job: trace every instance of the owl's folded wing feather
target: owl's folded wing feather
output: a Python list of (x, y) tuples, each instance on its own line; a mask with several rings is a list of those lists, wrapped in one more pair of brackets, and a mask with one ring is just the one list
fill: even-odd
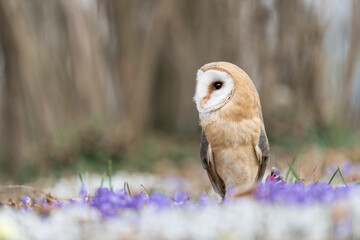
[(203, 168), (207, 170), (208, 175), (212, 185), (215, 191), (216, 192), (223, 197), (224, 197), (226, 192), (225, 185), (223, 181), (218, 174), (216, 170), (213, 157), (213, 153), (212, 153), (210, 144), (208, 142), (205, 134), (202, 130), (200, 149), (200, 154)]
[(259, 161), (259, 169), (257, 177), (257, 181), (261, 180), (265, 172), (267, 163), (268, 163), (270, 156), (270, 150), (267, 138), (266, 133), (263, 126), (262, 125), (261, 130), (260, 136), (259, 139), (258, 144), (259, 145), (255, 146), (255, 151)]

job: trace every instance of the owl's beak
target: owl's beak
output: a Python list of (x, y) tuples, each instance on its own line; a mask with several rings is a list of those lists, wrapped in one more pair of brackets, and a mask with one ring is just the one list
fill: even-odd
[(205, 96), (207, 97), (202, 98), (200, 102), (200, 105), (202, 108), (204, 104), (205, 105), (209, 99), (209, 96)]

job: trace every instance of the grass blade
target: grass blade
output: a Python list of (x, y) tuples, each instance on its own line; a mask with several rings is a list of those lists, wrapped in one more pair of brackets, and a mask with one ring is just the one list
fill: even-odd
[(348, 186), (345, 180), (341, 171), (339, 167), (338, 166), (338, 171), (342, 180), (346, 187), (347, 186)]
[(299, 178), (291, 163), (288, 163), (289, 168), (292, 173), (293, 176), (295, 177), (296, 181), (299, 181)]
[(110, 190), (113, 191), (112, 176), (112, 162), (110, 159), (108, 162), (108, 168), (109, 184)]
[(88, 184), (88, 192), (91, 192), (91, 188), (89, 178), (89, 173), (87, 170), (85, 173), (85, 178)]
[(78, 176), (79, 174), (79, 178), (81, 182), (81, 184), (84, 184), (83, 178), (81, 173), (79, 172)]
[(147, 189), (141, 184), (140, 185), (144, 190), (147, 197), (149, 197), (149, 193)]
[(331, 177), (329, 181), (328, 180), (328, 184), (332, 184), (331, 183), (333, 180), (336, 174), (338, 173), (339, 169), (338, 167), (337, 169)]
[[(298, 154), (292, 159), (291, 166), (293, 166), (297, 160), (299, 156), (299, 154)], [(290, 167), (289, 167), (287, 172), (286, 175), (285, 180), (287, 183), (289, 175), (291, 171)]]
[(131, 197), (131, 193), (129, 185), (127, 181), (125, 181), (124, 184), (124, 190), (126, 195), (128, 193)]
[(101, 188), (103, 188), (103, 186), (105, 178), (105, 173), (104, 173), (101, 179), (100, 189)]

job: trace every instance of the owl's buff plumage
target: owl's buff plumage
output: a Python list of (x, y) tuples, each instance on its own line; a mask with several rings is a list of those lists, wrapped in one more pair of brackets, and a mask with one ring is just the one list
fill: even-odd
[[(231, 186), (244, 187), (250, 187), (258, 180), (262, 178), (269, 156), (269, 147), (263, 122), (260, 101), (258, 94), (254, 85), (249, 76), (242, 70), (234, 64), (223, 62), (205, 64), (198, 72), (197, 85), (196, 93), (194, 99), (197, 105), (199, 112), (200, 124), (203, 128), (201, 147), (201, 155), (204, 167), (207, 171), (214, 188), (221, 196), (224, 196), (227, 188)], [(222, 86), (219, 89), (215, 88), (215, 83)]]

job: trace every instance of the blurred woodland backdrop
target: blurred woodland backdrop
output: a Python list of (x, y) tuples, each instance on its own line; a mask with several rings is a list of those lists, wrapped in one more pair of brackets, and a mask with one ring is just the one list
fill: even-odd
[[(153, 145), (144, 145), (144, 140), (151, 136), (159, 136), (162, 148), (174, 139), (178, 147), (173, 158), (186, 159), (181, 145), (193, 146), (194, 156), (197, 162), (199, 132), (197, 111), (192, 99), (194, 92), (196, 70), (205, 63), (222, 60), (236, 63), (250, 75), (258, 89), (262, 101), (265, 123), (272, 147), (278, 144), (289, 148), (315, 141), (322, 146), (347, 144), (359, 149), (358, 141), (360, 120), (360, 2), (355, 0), (337, 1), (282, 0), (262, 1), (240, 0), (97, 0), (0, 0), (0, 99), (1, 109), (0, 156), (1, 170), (16, 178), (35, 173), (46, 173), (49, 169), (69, 166), (78, 161), (93, 161), (105, 164), (108, 158), (118, 161), (133, 161), (128, 156), (143, 151), (149, 156)], [(134, 160), (144, 164), (148, 159)]]

